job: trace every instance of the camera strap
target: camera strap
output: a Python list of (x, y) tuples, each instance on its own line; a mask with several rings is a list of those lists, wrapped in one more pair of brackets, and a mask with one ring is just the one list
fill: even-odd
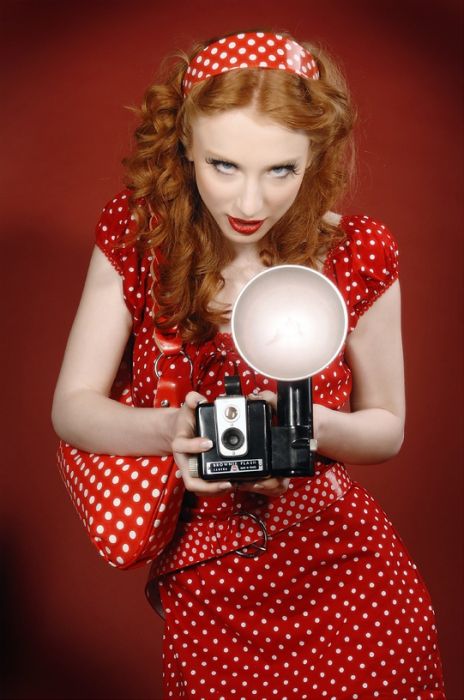
[(180, 348), (180, 351), (172, 354), (162, 352), (156, 359), (154, 365), (154, 372), (157, 379), (157, 385), (154, 406), (163, 408), (173, 406), (181, 406), (185, 399), (186, 394), (192, 390), (193, 363), (186, 351)]

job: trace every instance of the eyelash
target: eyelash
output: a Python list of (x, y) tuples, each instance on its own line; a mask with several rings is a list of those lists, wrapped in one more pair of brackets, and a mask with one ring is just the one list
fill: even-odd
[[(277, 176), (277, 179), (283, 179), (290, 175), (294, 175), (298, 174), (297, 168), (295, 163), (288, 163), (273, 167), (270, 171), (276, 170), (286, 170), (287, 172), (282, 176)], [(234, 164), (229, 162), (211, 158), (207, 158), (206, 162), (214, 167), (219, 173), (223, 174), (227, 174), (220, 170), (218, 166), (230, 166), (235, 167)]]

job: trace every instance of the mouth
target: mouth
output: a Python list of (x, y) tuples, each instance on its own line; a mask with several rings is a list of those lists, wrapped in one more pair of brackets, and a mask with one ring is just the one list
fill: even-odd
[(235, 218), (228, 216), (229, 223), (234, 230), (244, 235), (250, 235), (256, 232), (261, 226), (265, 220), (244, 220)]

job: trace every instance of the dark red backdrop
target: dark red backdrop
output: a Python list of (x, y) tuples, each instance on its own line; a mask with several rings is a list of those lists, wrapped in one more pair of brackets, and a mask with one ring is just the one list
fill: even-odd
[(124, 574), (108, 568), (92, 550), (71, 507), (54, 465), (55, 439), (49, 417), (52, 394), (69, 328), (77, 305), (91, 249), (94, 224), (103, 203), (120, 188), (120, 160), (128, 148), (133, 122), (124, 105), (137, 103), (164, 53), (179, 47), (188, 48), (193, 40), (242, 28), (264, 25), (287, 28), (301, 38), (316, 38), (332, 49), (344, 66), (360, 110), (358, 133), (360, 180), (349, 210), (369, 213), (388, 223), (400, 242), (408, 403), (407, 437), (401, 455), (384, 465), (352, 469), (356, 478), (369, 487), (392, 518), (420, 568), (432, 594), (437, 615), (450, 700), (462, 699), (460, 638), (462, 575), (460, 426), (462, 339), (459, 334), (461, 225), (460, 115), (459, 30), (461, 14), (457, 0), (388, 2), (286, 0), (273, 7), (269, 0), (175, 2), (37, 2), (3, 2), (2, 83), (3, 228), (5, 353), (4, 372), (10, 393), (4, 398), (5, 460), (2, 519), (3, 575), (6, 696), (18, 698), (160, 698), (161, 624), (143, 600), (144, 570)]

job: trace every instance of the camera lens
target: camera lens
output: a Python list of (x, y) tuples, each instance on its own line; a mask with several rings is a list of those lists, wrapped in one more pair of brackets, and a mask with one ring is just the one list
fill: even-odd
[(240, 448), (244, 443), (244, 437), (243, 433), (239, 430), (235, 428), (228, 428), (222, 435), (222, 442), (225, 447), (230, 450), (236, 450)]

